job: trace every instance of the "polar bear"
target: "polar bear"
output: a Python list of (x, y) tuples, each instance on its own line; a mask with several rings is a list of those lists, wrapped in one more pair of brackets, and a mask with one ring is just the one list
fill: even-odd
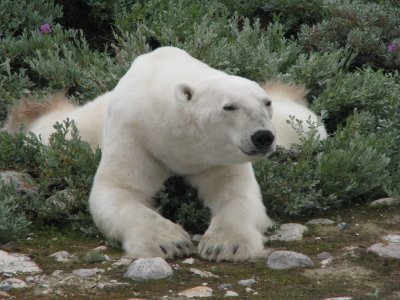
[[(173, 47), (162, 47), (150, 53), (139, 56), (114, 89), (82, 107), (76, 107), (58, 95), (55, 100), (41, 103), (23, 103), (12, 111), (5, 127), (10, 132), (15, 131), (22, 122), (27, 130), (40, 136), (46, 144), (54, 130), (52, 125), (68, 118), (75, 121), (82, 137), (94, 147), (99, 144), (102, 149), (102, 158), (95, 177), (89, 201), (91, 213), (96, 224), (105, 235), (120, 242), (129, 257), (178, 257), (190, 254), (194, 250), (189, 236), (182, 227), (164, 218), (154, 210), (151, 199), (169, 176), (180, 175), (197, 190), (205, 205), (211, 209), (212, 218), (209, 226), (198, 246), (198, 255), (209, 260), (241, 261), (254, 259), (264, 254), (264, 230), (273, 223), (266, 213), (251, 163), (269, 155), (276, 147), (276, 129), (272, 122), (272, 97), (255, 82), (216, 70), (197, 60), (184, 51)], [(292, 111), (290, 107), (300, 103), (294, 89), (275, 88), (267, 86), (278, 99), (273, 105), (275, 112), (284, 119)], [(291, 142), (298, 141), (284, 130), (289, 139), (280, 138), (283, 146), (289, 147)], [(300, 118), (317, 117), (306, 108)]]

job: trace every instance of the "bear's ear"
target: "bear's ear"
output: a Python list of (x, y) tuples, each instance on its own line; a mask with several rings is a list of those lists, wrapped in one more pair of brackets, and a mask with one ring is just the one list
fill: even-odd
[(187, 83), (179, 83), (175, 89), (175, 96), (178, 102), (187, 102), (192, 100), (194, 91), (192, 87)]

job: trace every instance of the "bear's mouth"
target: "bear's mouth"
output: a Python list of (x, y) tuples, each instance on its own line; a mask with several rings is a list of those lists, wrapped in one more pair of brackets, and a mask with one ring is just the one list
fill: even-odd
[(269, 148), (261, 150), (255, 149), (248, 151), (243, 150), (245, 149), (240, 148), (240, 149), (245, 155), (250, 156), (265, 156), (267, 154), (272, 152), (273, 150), (270, 146)]

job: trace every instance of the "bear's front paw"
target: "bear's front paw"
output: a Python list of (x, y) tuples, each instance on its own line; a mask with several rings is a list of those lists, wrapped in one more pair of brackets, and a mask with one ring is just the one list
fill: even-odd
[(133, 258), (156, 257), (160, 257), (168, 259), (187, 256), (194, 252), (194, 247), (191, 241), (189, 234), (182, 229), (182, 227), (167, 220), (155, 228), (149, 228), (140, 230), (136, 230), (128, 234), (123, 243), (123, 246), (127, 256)]
[(263, 242), (264, 238), (262, 234), (256, 230), (252, 230), (236, 232), (220, 230), (218, 231), (207, 230), (204, 236), (198, 246), (199, 255), (203, 258), (214, 261), (252, 261), (262, 257), (266, 257), (267, 253), (264, 248)]

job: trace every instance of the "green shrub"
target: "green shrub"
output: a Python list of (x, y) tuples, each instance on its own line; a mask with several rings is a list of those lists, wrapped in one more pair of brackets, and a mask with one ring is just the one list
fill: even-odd
[(23, 237), (27, 232), (30, 222), (21, 208), (19, 203), (23, 203), (23, 200), (10, 185), (6, 185), (0, 182), (0, 244)]
[[(310, 215), (345, 205), (369, 201), (385, 195), (399, 197), (400, 163), (400, 79), (399, 74), (400, 50), (388, 52), (388, 43), (400, 38), (399, 8), (390, 1), (343, 0), (226, 1), (162, 0), (140, 1), (127, 0), (19, 1), (4, 0), (0, 4), (0, 59), (0, 124), (5, 120), (8, 108), (24, 96), (36, 98), (62, 89), (78, 103), (83, 103), (113, 88), (135, 58), (160, 46), (171, 45), (181, 47), (197, 58), (218, 69), (262, 82), (267, 79), (279, 79), (287, 82), (305, 84), (310, 91), (308, 99), (314, 112), (322, 114), (331, 137), (326, 141), (319, 143), (313, 134), (304, 136), (304, 146), (296, 146), (289, 150), (280, 149), (269, 159), (255, 164), (255, 170), (269, 214), (279, 219)], [(39, 186), (39, 195), (33, 202), (21, 202), (11, 189), (0, 194), (0, 237), (4, 240), (3, 232), (13, 232), (11, 239), (22, 235), (31, 222), (35, 224), (67, 225), (91, 235), (98, 234), (89, 214), (87, 201), (91, 185), (101, 154), (99, 150), (93, 152), (87, 143), (81, 141), (72, 123), (56, 125), (56, 132), (48, 146), (42, 145), (38, 137), (0, 132), (0, 168), (26, 171), (34, 177)], [(163, 215), (181, 224), (192, 233), (204, 232), (211, 214), (197, 198), (197, 193), (178, 178), (169, 179), (154, 200)], [(68, 199), (59, 196), (65, 192), (78, 201), (72, 209), (65, 212), (59, 204), (45, 206), (51, 196), (64, 205)], [(51, 24), (51, 32), (42, 33), (39, 26), (45, 23)], [(67, 130), (73, 134), (66, 140)], [(293, 118), (292, 126), (299, 127)], [(88, 13), (83, 19), (82, 10)]]

